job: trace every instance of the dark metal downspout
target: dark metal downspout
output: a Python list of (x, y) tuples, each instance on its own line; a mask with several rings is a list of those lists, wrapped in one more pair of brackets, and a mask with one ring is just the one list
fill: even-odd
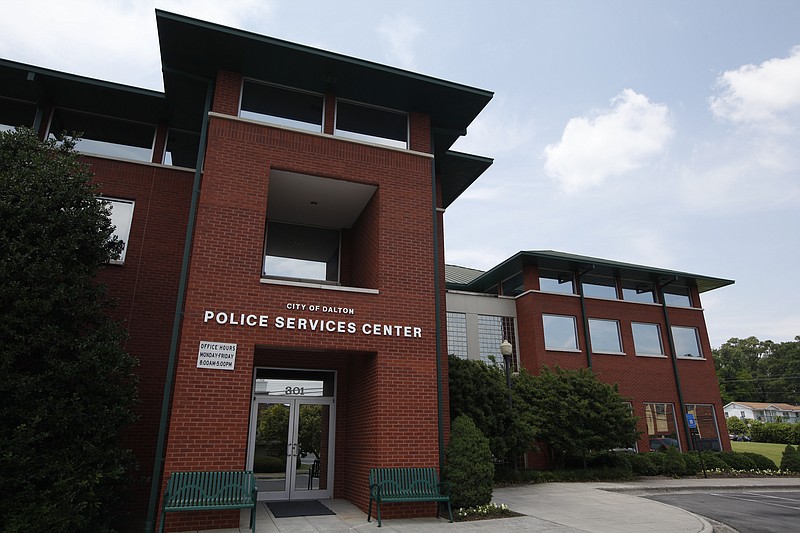
[(686, 418), (686, 410), (682, 392), (682, 388), (679, 373), (677, 366), (677, 356), (669, 316), (668, 307), (665, 300), (663, 288), (667, 285), (677, 280), (677, 278), (673, 278), (665, 283), (658, 283), (658, 294), (661, 301), (667, 332), (667, 336), (676, 386), (677, 391), (682, 422), (687, 443), (690, 450), (693, 448), (691, 435)]
[[(441, 339), (442, 341), (441, 309), (439, 249), (437, 191), (435, 156), (431, 159), (432, 181), (432, 200), (434, 267), (435, 318), (436, 365), (437, 381), (437, 413), (439, 460), (439, 469), (440, 475), (444, 470), (445, 460), (443, 408), (442, 359)], [(435, 155), (435, 139), (431, 131), (431, 153)]]
[(183, 308), (196, 213), (202, 178), (202, 171), (207, 140), (208, 118), (211, 107), (214, 83), (210, 80), (204, 80), (207, 84), (207, 92), (196, 165), (189, 217), (186, 233), (181, 271), (171, 341), (166, 377), (162, 402), (162, 407), (152, 479), (147, 518), (145, 524), (145, 531), (149, 533), (155, 529), (155, 520), (163, 470), (164, 453), (177, 352), (183, 313)]
[(582, 318), (584, 333), (584, 341), (586, 348), (587, 367), (591, 372), (592, 368), (592, 353), (589, 329), (589, 323), (586, 308), (584, 292), (581, 278), (590, 271), (594, 270), (595, 266), (591, 265), (582, 271), (577, 272), (576, 276), (577, 280), (578, 292), (580, 299)]

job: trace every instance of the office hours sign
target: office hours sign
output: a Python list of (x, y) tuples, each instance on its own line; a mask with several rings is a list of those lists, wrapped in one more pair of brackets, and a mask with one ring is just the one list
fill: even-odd
[(197, 364), (197, 368), (201, 368), (233, 371), (235, 367), (237, 344), (233, 343), (225, 343), (205, 341), (200, 341)]

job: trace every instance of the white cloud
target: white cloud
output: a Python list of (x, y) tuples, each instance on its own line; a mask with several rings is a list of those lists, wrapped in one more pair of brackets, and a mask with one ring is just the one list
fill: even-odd
[(565, 192), (573, 192), (600, 184), (609, 177), (628, 173), (641, 167), (664, 150), (673, 133), (667, 106), (663, 104), (651, 103), (647, 97), (628, 88), (611, 100), (611, 109), (596, 112), (590, 117), (577, 117), (569, 120), (558, 143), (548, 145), (544, 151), (546, 172), (560, 181)]
[(378, 28), (378, 32), (388, 40), (390, 62), (407, 69), (413, 69), (416, 62), (413, 49), (415, 41), (423, 32), (423, 27), (413, 19), (405, 15), (399, 15), (392, 17), (384, 17)]
[(235, 27), (245, 27), (255, 14), (270, 14), (273, 2), (265, 0), (228, 0), (223, 3), (206, 0), (158, 0), (132, 2), (112, 2), (105, 0), (84, 0), (76, 3), (48, 0), (30, 0), (10, 3), (0, 18), (0, 57), (57, 70), (138, 86), (161, 90), (161, 73), (155, 15), (156, 8)]
[(737, 69), (723, 73), (717, 80), (717, 86), (721, 91), (721, 95), (710, 97), (710, 108), (714, 115), (734, 123), (764, 127), (777, 132), (787, 132), (791, 129), (785, 114), (800, 110), (800, 45), (794, 47), (787, 58), (774, 58), (757, 65), (748, 64)]

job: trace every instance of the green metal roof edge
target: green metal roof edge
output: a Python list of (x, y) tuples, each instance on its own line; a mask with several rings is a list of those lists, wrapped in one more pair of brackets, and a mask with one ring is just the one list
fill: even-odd
[(694, 280), (697, 284), (699, 292), (704, 292), (734, 284), (734, 280), (713, 277), (673, 270), (617, 261), (550, 250), (541, 251), (520, 251), (465, 285), (459, 285), (453, 284), (453, 288), (463, 288), (468, 290), (475, 286), (490, 286), (501, 282), (511, 276), (524, 265), (527, 259), (546, 259), (581, 265), (595, 265), (617, 270), (629, 270), (654, 275), (679, 277)]
[(114, 90), (132, 93), (140, 95), (165, 99), (166, 97), (164, 92), (127, 85), (123, 84), (60, 71), (53, 70), (41, 67), (0, 58), (0, 66), (4, 66), (24, 70), (38, 74), (71, 82), (96, 86)]
[(205, 29), (225, 33), (231, 36), (248, 39), (262, 43), (288, 48), (293, 50), (363, 67), (381, 71), (392, 74), (477, 95), (492, 99), (494, 92), (433, 77), (378, 63), (316, 48), (239, 29), (193, 18), (156, 8), (156, 18), (161, 18), (192, 25)]

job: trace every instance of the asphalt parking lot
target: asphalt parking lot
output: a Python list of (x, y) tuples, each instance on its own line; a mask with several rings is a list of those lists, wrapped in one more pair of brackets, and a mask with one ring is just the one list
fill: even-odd
[(800, 526), (800, 492), (766, 491), (723, 492), (710, 492), (683, 494), (672, 493), (649, 496), (646, 498), (681, 508), (729, 526), (743, 533), (783, 533), (789, 531), (797, 531)]

